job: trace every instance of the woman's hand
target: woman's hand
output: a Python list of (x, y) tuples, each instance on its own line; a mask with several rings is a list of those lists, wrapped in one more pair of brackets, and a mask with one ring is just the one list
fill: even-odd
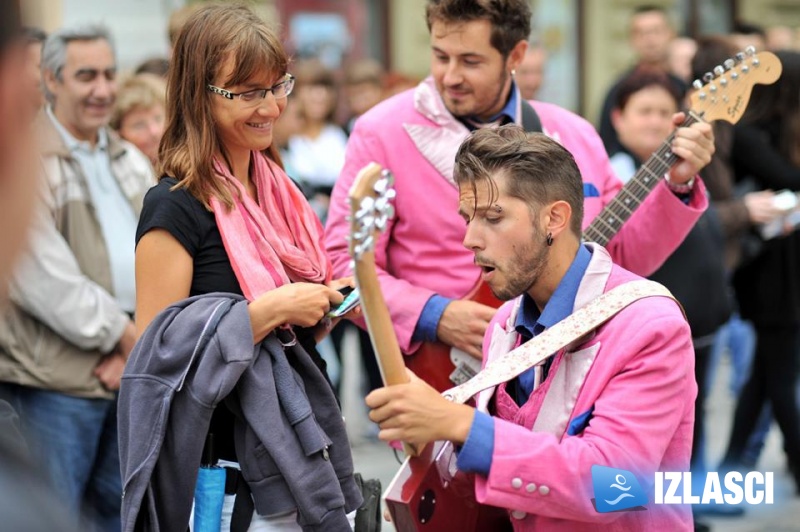
[(338, 290), (342, 288), (347, 287), (355, 288), (355, 280), (353, 276), (345, 277), (338, 279), (334, 279), (329, 282), (328, 286), (335, 290)]
[(299, 282), (284, 285), (270, 292), (274, 294), (276, 298), (280, 298), (279, 306), (285, 319), (281, 322), (302, 327), (312, 327), (319, 323), (330, 309), (332, 305), (340, 304), (343, 300), (343, 295), (331, 287), (321, 284)]
[(249, 309), (255, 342), (259, 342), (271, 331), (277, 327), (284, 324), (296, 325), (302, 327), (312, 327), (318, 324), (333, 305), (343, 302), (343, 297), (339, 292), (328, 286), (320, 284), (300, 282), (287, 284), (267, 292), (250, 304)]

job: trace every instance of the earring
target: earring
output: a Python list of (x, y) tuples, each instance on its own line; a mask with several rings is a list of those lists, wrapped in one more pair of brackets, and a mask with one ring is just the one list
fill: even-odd
[(511, 72), (512, 77), (515, 77), (516, 72), (515, 69), (512, 69)]
[(546, 242), (547, 246), (552, 246), (553, 242), (553, 238), (552, 233), (548, 233), (546, 237)]

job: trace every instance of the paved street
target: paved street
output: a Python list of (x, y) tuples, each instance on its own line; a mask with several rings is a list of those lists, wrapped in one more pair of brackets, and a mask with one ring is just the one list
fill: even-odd
[[(732, 518), (703, 516), (702, 521), (711, 525), (713, 532), (777, 532), (800, 531), (800, 497), (794, 496), (794, 486), (786, 471), (785, 458), (781, 448), (781, 437), (778, 429), (774, 425), (758, 467), (759, 471), (774, 471), (774, 505), (763, 505), (749, 508), (743, 517)], [(363, 399), (357, 391), (360, 387), (359, 360), (353, 349), (346, 349), (351, 355), (345, 357), (344, 368), (343, 399), (345, 414), (353, 443), (356, 468), (367, 478), (377, 477), (381, 479), (383, 487), (387, 486), (399, 466), (391, 449), (379, 442), (363, 437), (371, 428), (364, 412)], [(717, 379), (707, 407), (707, 457), (709, 464), (715, 464), (723, 454), (729, 433), (734, 402), (727, 391), (726, 383), (730, 370), (726, 358), (717, 374)], [(384, 530), (394, 530), (389, 523), (384, 523)]]

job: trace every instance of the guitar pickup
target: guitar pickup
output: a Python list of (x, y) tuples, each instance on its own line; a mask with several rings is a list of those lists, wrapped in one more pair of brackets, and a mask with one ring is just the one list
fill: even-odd
[(459, 363), (449, 377), (452, 383), (457, 386), (466, 382), (476, 375), (477, 373), (474, 369), (467, 364), (463, 362), (459, 362)]

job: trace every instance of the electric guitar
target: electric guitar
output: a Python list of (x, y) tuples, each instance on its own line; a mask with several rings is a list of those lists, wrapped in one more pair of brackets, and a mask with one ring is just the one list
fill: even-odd
[[(779, 58), (770, 52), (756, 53), (751, 46), (743, 53), (736, 54), (735, 58), (726, 60), (723, 65), (715, 67), (714, 72), (705, 74), (703, 81), (697, 80), (693, 83), (694, 92), (690, 97), (691, 106), (681, 127), (686, 127), (700, 121), (712, 122), (720, 119), (735, 125), (744, 113), (754, 84), (773, 84), (780, 75), (782, 68)], [(584, 232), (584, 240), (598, 243), (605, 246), (678, 160), (671, 149), (674, 132), (661, 145), (595, 218)], [(414, 354), (406, 356), (406, 365), (417, 375), (441, 392), (466, 381), (480, 371), (480, 361), (460, 350), (440, 342), (429, 342), (423, 344)], [(503, 303), (495, 298), (487, 286), (480, 282), (463, 298), (497, 308)]]
[[(474, 483), (471, 477), (455, 468), (456, 458), (451, 442), (435, 442), (423, 447), (414, 447), (404, 444), (408, 458), (384, 495), (396, 529), (400, 532), (423, 530), (457, 530), (461, 532), (488, 530), (499, 532), (512, 529), (506, 512), (498, 508), (479, 504), (474, 498)], [(353, 268), (370, 337), (385, 385), (409, 382), (403, 359), (381, 290), (375, 268), (374, 245), (379, 232), (385, 229), (394, 212), (391, 202), (395, 195), (391, 174), (373, 162), (359, 172), (349, 192), (350, 220), (349, 251), (354, 263)]]

